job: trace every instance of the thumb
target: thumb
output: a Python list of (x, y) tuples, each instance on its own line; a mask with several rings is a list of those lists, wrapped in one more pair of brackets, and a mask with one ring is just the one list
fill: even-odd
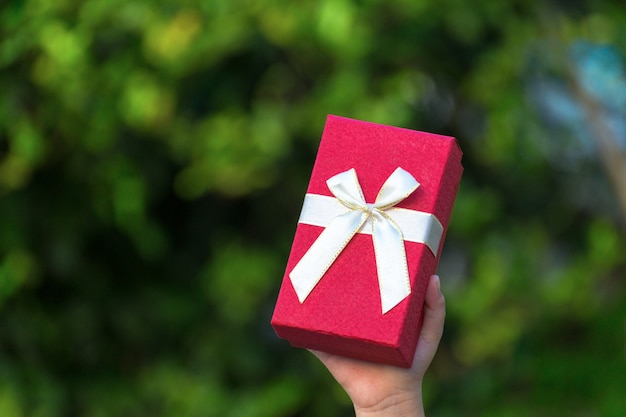
[(445, 309), (445, 299), (440, 288), (440, 279), (436, 274), (430, 277), (426, 293), (424, 309), (424, 319), (414, 359), (414, 366), (419, 368), (423, 374), (430, 364), (435, 354), (442, 336), (446, 312)]

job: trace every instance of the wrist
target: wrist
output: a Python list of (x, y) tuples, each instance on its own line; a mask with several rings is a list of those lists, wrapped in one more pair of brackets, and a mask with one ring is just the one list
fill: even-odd
[(371, 405), (367, 407), (360, 407), (356, 404), (354, 405), (356, 417), (424, 417), (424, 411), (421, 393), (402, 394), (390, 395), (383, 400), (376, 404)]

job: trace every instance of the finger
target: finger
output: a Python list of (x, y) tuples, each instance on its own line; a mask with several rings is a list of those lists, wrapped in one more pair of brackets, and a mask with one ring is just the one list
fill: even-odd
[(430, 279), (426, 292), (424, 310), (424, 318), (421, 332), (416, 350), (413, 367), (414, 372), (422, 376), (430, 364), (437, 350), (442, 335), (445, 318), (445, 300), (441, 291), (439, 277), (433, 274)]
[(424, 316), (424, 320), (420, 337), (431, 344), (438, 345), (442, 335), (445, 319), (445, 299), (440, 288), (440, 280), (437, 275), (433, 275), (430, 279), (425, 297)]
[(328, 358), (329, 358), (330, 354), (321, 351), (310, 349), (307, 350), (310, 352), (314, 355), (323, 363), (325, 363)]

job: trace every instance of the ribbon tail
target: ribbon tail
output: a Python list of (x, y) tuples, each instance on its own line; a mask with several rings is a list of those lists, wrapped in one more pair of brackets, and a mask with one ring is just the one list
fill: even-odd
[(403, 237), (399, 228), (390, 218), (378, 212), (373, 214), (373, 240), (376, 257), (382, 309), (382, 313), (385, 314), (397, 305), (411, 293), (410, 282)]
[(289, 274), (292, 284), (301, 303), (305, 300), (348, 243), (361, 227), (367, 219), (368, 215), (362, 211), (350, 211), (350, 212), (337, 216), (330, 224), (319, 236)]

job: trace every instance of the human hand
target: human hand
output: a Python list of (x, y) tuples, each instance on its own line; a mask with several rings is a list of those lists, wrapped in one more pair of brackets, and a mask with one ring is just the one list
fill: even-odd
[(328, 369), (337, 381), (346, 391), (353, 403), (357, 417), (384, 417), (388, 416), (401, 417), (424, 416), (422, 400), (422, 379), (435, 354), (442, 335), (445, 316), (445, 301), (440, 289), (439, 277), (434, 275), (430, 277), (425, 298), (424, 319), (412, 367), (408, 369), (364, 361), (318, 351), (312, 351)]

